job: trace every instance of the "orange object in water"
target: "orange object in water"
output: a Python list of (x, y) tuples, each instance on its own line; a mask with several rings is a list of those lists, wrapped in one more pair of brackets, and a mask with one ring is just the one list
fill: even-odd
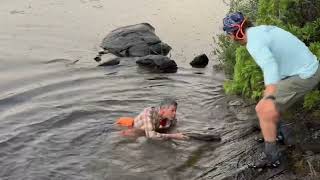
[(120, 117), (116, 122), (118, 125), (128, 127), (133, 127), (134, 123), (134, 118), (132, 117)]

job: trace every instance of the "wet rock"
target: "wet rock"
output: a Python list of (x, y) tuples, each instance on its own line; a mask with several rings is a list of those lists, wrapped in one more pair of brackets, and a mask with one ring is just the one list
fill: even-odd
[(177, 64), (172, 60), (165, 56), (159, 55), (148, 55), (148, 56), (137, 58), (139, 59), (135, 62), (140, 66), (145, 67), (150, 69), (162, 72), (176, 72), (177, 70)]
[(100, 62), (101, 60), (101, 56), (97, 56), (93, 59), (97, 62)]
[(159, 43), (151, 45), (150, 45), (149, 49), (150, 47), (151, 54), (162, 55), (168, 55), (169, 51), (170, 53), (171, 47), (167, 44), (162, 42), (160, 43)]
[(54, 59), (44, 62), (45, 64), (60, 63), (66, 63), (64, 64), (68, 63), (71, 63), (72, 61), (73, 60), (65, 59)]
[[(222, 137), (222, 141), (223, 145), (215, 149), (211, 156), (206, 156), (206, 160), (198, 163), (199, 167), (202, 164), (207, 163), (207, 169), (198, 174), (197, 179), (221, 179), (225, 180), (234, 179), (242, 180), (255, 179), (259, 180), (266, 179), (319, 179), (320, 166), (318, 162), (319, 162), (320, 155), (318, 155), (317, 147), (320, 147), (317, 134), (318, 130), (314, 129), (313, 131), (307, 129), (300, 124), (297, 124), (297, 128), (302, 132), (295, 132), (293, 136), (300, 136), (299, 141), (301, 144), (292, 149), (292, 147), (283, 152), (283, 159), (282, 159), (280, 168), (256, 170), (249, 167), (260, 158), (264, 148), (264, 143), (258, 144), (256, 141), (256, 137), (262, 133), (255, 127), (253, 120), (255, 116), (254, 110), (254, 106), (248, 106), (245, 102), (234, 99), (229, 102), (233, 108), (232, 113), (238, 118), (240, 113), (242, 117), (230, 122), (224, 121), (224, 129), (228, 130)], [(252, 117), (243, 107), (248, 107), (252, 108)], [(297, 152), (297, 148), (303, 152), (307, 152), (307, 155)], [(304, 137), (307, 134), (311, 134), (312, 139)], [(283, 149), (286, 145), (280, 145)], [(256, 118), (255, 122), (259, 122)], [(302, 133), (305, 135), (298, 135)], [(247, 118), (245, 114), (249, 116)], [(285, 127), (289, 127), (287, 124)]]
[(236, 113), (236, 118), (239, 120), (245, 121), (249, 119), (249, 115), (246, 113), (238, 113), (237, 115)]
[(202, 54), (194, 58), (192, 62), (190, 62), (190, 65), (193, 67), (199, 68), (203, 68), (206, 67), (209, 61), (208, 57), (204, 54)]
[(79, 59), (74, 60), (68, 59), (52, 59), (54, 60), (50, 60), (43, 63), (46, 64), (50, 64), (61, 63), (67, 65), (65, 66), (72, 65), (76, 64), (79, 60)]
[(112, 59), (108, 61), (102, 63), (97, 66), (111, 66), (118, 65), (120, 62), (120, 58), (114, 58), (116, 59)]
[(107, 51), (99, 51), (98, 54), (100, 55), (107, 54)]
[(242, 102), (238, 100), (234, 100), (232, 101), (231, 101), (228, 103), (230, 107), (231, 106), (241, 106), (242, 104)]
[(110, 32), (103, 40), (100, 46), (106, 51), (120, 57), (140, 57), (153, 54), (156, 55), (167, 55), (172, 48), (167, 44), (162, 42), (159, 38), (155, 33), (154, 27), (147, 23), (140, 23), (142, 24), (131, 25), (118, 28)]

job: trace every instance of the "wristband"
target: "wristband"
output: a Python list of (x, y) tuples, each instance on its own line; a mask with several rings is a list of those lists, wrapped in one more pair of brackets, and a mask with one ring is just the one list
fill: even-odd
[(276, 97), (273, 95), (269, 95), (263, 98), (266, 99), (276, 100)]

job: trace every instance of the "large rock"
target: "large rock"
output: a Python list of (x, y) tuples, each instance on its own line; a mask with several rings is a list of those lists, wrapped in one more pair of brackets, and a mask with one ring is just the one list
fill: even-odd
[(155, 33), (154, 27), (147, 23), (140, 23), (142, 24), (131, 25), (118, 28), (110, 32), (103, 40), (100, 46), (107, 52), (115, 55), (121, 57), (140, 57), (153, 54), (156, 55), (167, 55), (172, 48), (167, 44), (162, 42), (159, 38)]
[(165, 56), (161, 55), (147, 55), (149, 56), (140, 57), (136, 62), (138, 65), (154, 70), (162, 72), (176, 72), (177, 70), (177, 65), (174, 60), (172, 60)]
[(204, 54), (202, 54), (198, 56), (194, 58), (195, 59), (191, 62), (190, 63), (191, 66), (194, 67), (198, 68), (202, 68), (206, 67), (209, 61), (208, 57)]
[[(250, 105), (246, 104), (241, 106), (229, 106), (227, 109), (237, 117), (237, 114), (242, 113), (247, 113), (248, 115), (247, 119), (229, 118), (231, 119), (225, 118), (223, 128), (228, 131), (222, 136), (222, 141), (220, 146), (215, 147), (214, 151), (205, 154), (206, 159), (198, 162), (193, 166), (199, 166), (206, 163), (206, 169), (196, 175), (198, 176), (192, 179), (206, 180), (208, 179), (231, 180), (235, 179), (240, 180), (263, 180), (268, 179), (276, 180), (299, 179), (320, 179), (320, 167), (319, 163), (320, 157), (319, 151), (320, 147), (320, 128), (319, 123), (311, 122), (309, 120), (310, 125), (304, 126), (305, 122), (304, 116), (300, 117), (296, 117), (297, 122), (293, 125), (286, 124), (285, 127), (290, 128), (295, 131), (292, 135), (299, 140), (297, 142), (294, 146), (287, 146), (286, 141), (285, 140), (285, 145), (280, 145), (281, 149), (283, 148), (287, 149), (283, 153), (281, 164), (278, 168), (262, 169), (253, 169), (249, 166), (261, 158), (261, 152), (263, 152), (264, 144), (256, 142), (255, 138), (261, 134), (254, 124), (258, 121), (255, 114), (255, 105)], [(312, 127), (312, 129), (308, 129), (308, 126)], [(238, 100), (233, 100), (233, 102), (240, 101)], [(319, 118), (316, 121), (318, 122)]]

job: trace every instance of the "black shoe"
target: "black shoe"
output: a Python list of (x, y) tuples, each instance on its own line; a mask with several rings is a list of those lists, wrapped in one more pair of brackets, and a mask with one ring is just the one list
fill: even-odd
[(280, 158), (274, 161), (273, 161), (265, 155), (265, 157), (263, 157), (256, 162), (251, 167), (255, 169), (268, 168), (275, 168), (279, 167), (281, 163), (280, 162)]
[(265, 149), (263, 155), (252, 167), (255, 168), (275, 168), (279, 166), (280, 164), (280, 157), (282, 153), (281, 152), (277, 144), (277, 142), (265, 142)]

